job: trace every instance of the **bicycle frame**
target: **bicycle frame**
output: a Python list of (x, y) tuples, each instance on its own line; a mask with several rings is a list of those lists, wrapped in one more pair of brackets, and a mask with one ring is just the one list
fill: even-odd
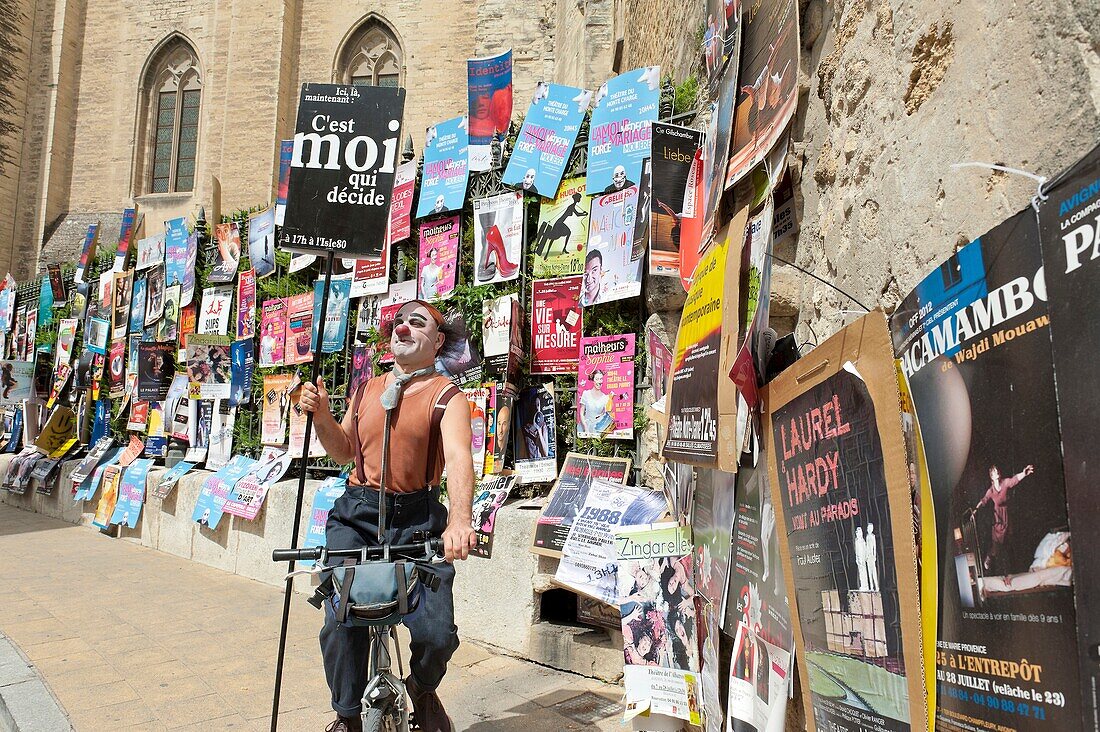
[[(394, 724), (394, 732), (409, 732), (409, 717), (408, 700), (403, 679), (392, 673), (390, 648), (393, 641), (393, 626), (379, 626), (370, 629), (370, 646), (368, 672), (369, 679), (362, 698), (363, 717), (365, 717), (369, 709), (382, 709)], [(398, 652), (398, 672), (401, 673), (400, 655)]]

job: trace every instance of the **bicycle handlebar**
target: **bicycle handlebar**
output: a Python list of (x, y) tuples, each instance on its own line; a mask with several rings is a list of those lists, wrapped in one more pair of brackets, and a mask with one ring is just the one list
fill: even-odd
[[(323, 559), (325, 557), (341, 558), (364, 557), (368, 560), (375, 559), (381, 559), (384, 555), (384, 547), (365, 547), (361, 549), (329, 550), (324, 547), (317, 547), (298, 549), (275, 549), (272, 553), (272, 561), (278, 562), (285, 561), (302, 561)], [(399, 555), (405, 558), (421, 557), (428, 559), (443, 552), (443, 539), (434, 538), (425, 541), (414, 543), (389, 545), (390, 555)]]

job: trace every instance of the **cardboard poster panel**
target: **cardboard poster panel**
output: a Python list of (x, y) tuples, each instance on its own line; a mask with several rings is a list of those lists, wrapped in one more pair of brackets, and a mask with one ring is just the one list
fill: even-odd
[(890, 337), (883, 313), (875, 311), (846, 327), (780, 375), (768, 386), (765, 435), (777, 529), (793, 624), (808, 729), (851, 732), (869, 729), (900, 731), (927, 729), (912, 507)]
[(738, 293), (742, 238), (747, 218), (747, 209), (742, 208), (700, 261), (683, 309), (667, 392), (668, 434), (662, 449), (664, 459), (735, 472), (741, 450), (736, 441), (737, 395), (734, 383), (727, 377), (736, 354), (738, 325)]

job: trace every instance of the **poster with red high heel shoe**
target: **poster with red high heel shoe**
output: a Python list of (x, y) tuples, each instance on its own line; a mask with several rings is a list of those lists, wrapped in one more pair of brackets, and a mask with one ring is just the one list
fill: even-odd
[(475, 270), (476, 285), (481, 285), (508, 281), (518, 278), (524, 237), (523, 194), (519, 192), (510, 192), (503, 194), (473, 201), (474, 219)]

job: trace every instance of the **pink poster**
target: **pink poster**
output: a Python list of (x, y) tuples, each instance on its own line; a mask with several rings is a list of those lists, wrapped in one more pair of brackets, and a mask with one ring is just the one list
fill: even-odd
[(260, 333), (259, 362), (259, 367), (271, 367), (283, 365), (286, 333), (287, 302), (285, 298), (276, 298), (264, 302), (262, 308), (262, 316)]
[(419, 298), (426, 300), (445, 299), (453, 293), (457, 282), (457, 263), (460, 240), (460, 220), (458, 215), (421, 223), (419, 231), (419, 261), (418, 286)]
[(582, 313), (579, 303), (582, 275), (545, 280), (537, 280), (533, 283), (532, 302), (532, 356), (530, 372), (534, 374), (575, 373), (577, 368), (579, 348), (582, 330)]
[(576, 408), (577, 438), (591, 438), (633, 439), (634, 415), (634, 362), (636, 343), (636, 334), (627, 334), (581, 338)]
[(417, 162), (413, 160), (396, 167), (394, 186), (391, 202), (389, 228), (389, 243), (401, 242), (411, 236), (411, 225), (410, 220), (417, 167)]
[(238, 279), (237, 302), (237, 318), (236, 335), (237, 339), (252, 338), (255, 334), (256, 300), (256, 277), (254, 268), (240, 272)]
[(284, 365), (292, 365), (310, 362), (312, 358), (311, 343), (312, 336), (313, 308), (314, 292), (290, 296), (287, 301), (287, 316), (286, 345), (284, 351)]

